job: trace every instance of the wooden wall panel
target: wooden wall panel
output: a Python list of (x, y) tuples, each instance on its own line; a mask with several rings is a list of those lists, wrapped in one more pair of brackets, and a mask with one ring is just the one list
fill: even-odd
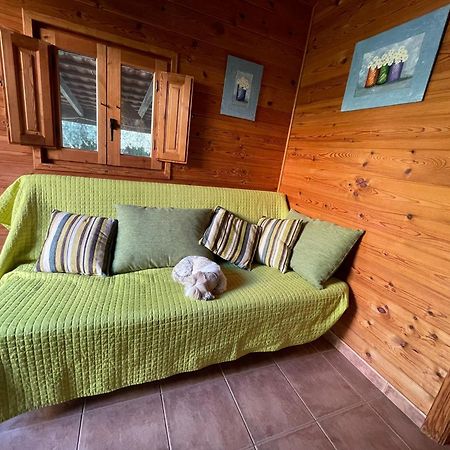
[[(177, 52), (179, 59), (179, 72), (195, 77), (188, 165), (184, 166), (173, 166), (172, 182), (270, 190), (276, 190), (281, 167), (298, 78), (305, 46), (311, 11), (310, 1), (304, 0), (275, 1), (213, 0), (156, 0), (149, 2), (134, 0), (3, 0), (0, 4), (0, 25), (16, 31), (22, 31), (21, 7), (127, 38), (142, 41)], [(226, 62), (228, 53), (265, 65), (257, 114), (255, 122), (219, 115)], [(30, 149), (13, 147), (7, 144), (4, 99), (0, 93), (0, 192), (19, 175), (33, 172)], [(5, 231), (0, 231), (0, 246)]]
[(340, 110), (355, 43), (446, 4), (449, 0), (399, 0), (395, 2), (352, 0), (333, 2), (323, 0), (316, 6), (306, 58), (280, 183), (280, 191), (287, 193), (292, 207), (307, 214), (344, 225), (365, 229), (366, 233), (351, 264), (348, 279), (352, 292), (351, 306), (334, 330), (341, 338), (419, 408), (427, 414), (449, 370), (450, 355), (450, 177), (450, 31), (446, 32), (424, 101), (419, 103), (342, 113)]

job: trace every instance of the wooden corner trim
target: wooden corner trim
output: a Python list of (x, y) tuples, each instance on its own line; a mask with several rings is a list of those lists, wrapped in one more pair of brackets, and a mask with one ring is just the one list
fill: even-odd
[(450, 442), (450, 374), (447, 375), (427, 415), (424, 423), (421, 429), (423, 432), (438, 443), (442, 445)]

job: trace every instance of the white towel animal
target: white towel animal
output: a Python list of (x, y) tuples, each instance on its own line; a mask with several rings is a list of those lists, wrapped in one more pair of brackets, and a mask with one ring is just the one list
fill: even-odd
[(222, 294), (226, 289), (226, 278), (219, 265), (205, 257), (197, 256), (187, 256), (180, 261), (174, 268), (172, 274), (173, 280), (180, 283), (185, 286), (185, 296), (200, 300), (211, 300), (215, 298), (213, 294)]

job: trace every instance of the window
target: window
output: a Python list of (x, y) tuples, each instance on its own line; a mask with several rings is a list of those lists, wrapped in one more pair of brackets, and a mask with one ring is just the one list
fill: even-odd
[(1, 29), (4, 76), (7, 101), (11, 142), (36, 146), (37, 164), (69, 171), (83, 171), (124, 174), (131, 176), (168, 177), (170, 162), (186, 163), (193, 81), (192, 77), (168, 72), (171, 64), (167, 58), (49, 27), (40, 27), (38, 40)]
[(158, 79), (161, 73), (167, 71), (168, 67), (167, 61), (153, 58), (143, 54), (116, 47), (109, 46), (106, 50), (108, 90), (107, 88), (107, 102), (108, 144), (108, 164), (114, 166), (142, 168), (153, 170), (161, 170), (161, 163), (155, 155), (155, 142), (154, 135), (158, 120), (155, 113), (160, 98), (154, 96), (159, 92)]
[(61, 147), (67, 148), (97, 151), (97, 98), (96, 69), (97, 63), (96, 58), (59, 49), (57, 55), (59, 79), (59, 94), (61, 117), (61, 134), (62, 138)]
[(152, 145), (152, 113), (154, 72), (125, 65), (121, 65), (121, 120), (120, 151), (121, 155), (125, 155), (151, 157)]

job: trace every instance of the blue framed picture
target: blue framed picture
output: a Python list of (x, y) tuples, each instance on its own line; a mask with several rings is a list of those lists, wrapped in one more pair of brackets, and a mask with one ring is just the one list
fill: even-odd
[(354, 52), (350, 72), (342, 105), (341, 111), (348, 111), (422, 101), (447, 21), (450, 4), (428, 14), (357, 43)]
[(222, 100), (220, 113), (226, 115), (254, 121), (257, 107), (263, 71), (263, 66), (258, 64), (229, 55), (227, 61)]

